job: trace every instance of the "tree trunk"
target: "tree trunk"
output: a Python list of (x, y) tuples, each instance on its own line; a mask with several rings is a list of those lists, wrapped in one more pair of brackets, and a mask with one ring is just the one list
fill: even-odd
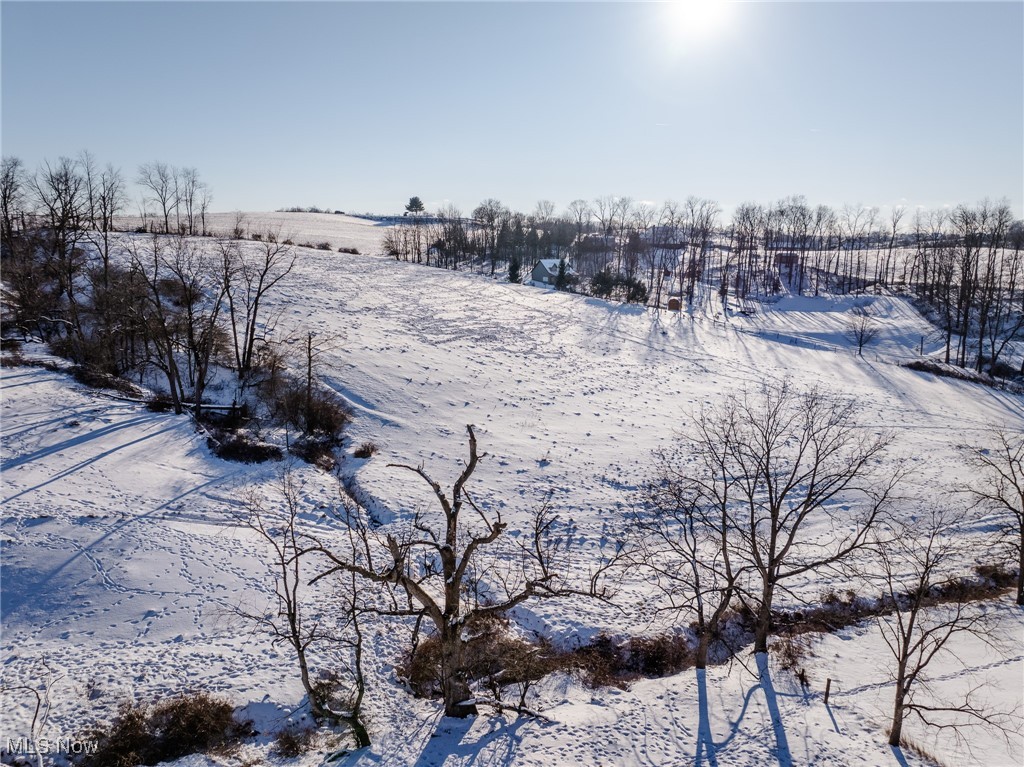
[(898, 690), (897, 690), (892, 723), (888, 743), (892, 746), (900, 746), (902, 735), (902, 730), (904, 714), (902, 696)]
[(462, 644), (460, 626), (449, 626), (444, 629), (441, 639), (442, 645), (442, 660), (441, 677), (445, 715), (460, 718), (475, 716), (478, 712), (462, 666)]
[(773, 599), (773, 585), (764, 586), (762, 597), (755, 616), (755, 636), (754, 653), (768, 653), (767, 642), (771, 627), (771, 610)]
[(906, 689), (906, 660), (902, 660), (898, 664), (895, 687), (893, 716), (888, 744), (892, 746), (900, 746), (902, 737), (902, 729), (905, 711)]
[(365, 727), (358, 716), (345, 717), (346, 723), (350, 726), (357, 743), (357, 748), (363, 748), (371, 746), (371, 740)]
[(708, 631), (701, 631), (698, 635), (698, 643), (695, 652), (695, 667), (698, 669), (706, 669), (710, 638)]
[(1019, 606), (1024, 606), (1024, 526), (1019, 530), (1020, 536), (1020, 540), (1018, 544), (1018, 563), (1017, 586), (1017, 593), (1016, 604)]
[(755, 626), (755, 634), (754, 653), (768, 653), (767, 641), (770, 630), (770, 608), (763, 606), (757, 611)]
[(309, 672), (304, 646), (301, 641), (297, 641), (293, 639), (292, 643), (297, 652), (301, 682), (309, 701), (310, 711), (315, 720), (321, 720), (328, 716), (328, 712), (323, 707), (322, 703), (316, 695), (311, 682)]

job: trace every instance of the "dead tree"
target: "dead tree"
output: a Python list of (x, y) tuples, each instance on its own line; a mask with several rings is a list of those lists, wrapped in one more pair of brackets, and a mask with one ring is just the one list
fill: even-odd
[(985, 611), (972, 607), (968, 590), (957, 576), (955, 567), (963, 562), (973, 541), (967, 542), (956, 529), (963, 516), (945, 509), (921, 514), (915, 522), (891, 522), (879, 531), (877, 553), (883, 597), (894, 609), (877, 618), (882, 636), (895, 659), (893, 713), (888, 742), (893, 746), (901, 746), (907, 716), (913, 715), (926, 725), (954, 731), (958, 739), (964, 727), (976, 725), (994, 726), (1005, 734), (1007, 730), (1005, 715), (988, 711), (974, 701), (973, 690), (957, 702), (923, 702), (916, 696), (919, 691), (927, 688), (927, 673), (933, 662), (947, 652), (947, 644), (957, 635), (970, 634), (990, 643), (991, 628)]
[(1001, 431), (996, 437), (996, 444), (990, 448), (974, 448), (970, 450), (969, 459), (972, 466), (979, 471), (980, 481), (972, 483), (967, 492), (986, 508), (1000, 515), (1005, 540), (1009, 542), (1017, 566), (1016, 605), (1024, 605), (1024, 433), (1010, 434)]
[[(417, 513), (406, 531), (376, 534), (365, 522), (348, 520), (354, 532), (348, 552), (339, 552), (322, 545), (316, 549), (328, 559), (328, 566), (314, 581), (338, 573), (353, 573), (396, 593), (392, 608), (379, 610), (385, 614), (424, 617), (433, 627), (440, 649), (440, 683), (445, 715), (459, 717), (474, 715), (477, 710), (464, 655), (471, 628), (528, 600), (574, 594), (605, 596), (599, 582), (621, 552), (620, 547), (595, 567), (581, 588), (569, 583), (566, 556), (570, 536), (556, 534), (557, 521), (546, 504), (534, 516), (530, 532), (519, 539), (504, 538), (508, 525), (498, 510), (487, 508), (474, 500), (467, 485), (484, 454), (478, 452), (475, 432), (471, 425), (467, 427), (469, 442), (469, 459), (448, 493), (420, 465), (394, 464), (390, 466), (414, 473), (430, 486), (437, 501), (439, 514)], [(494, 552), (502, 546), (499, 542), (510, 542), (508, 565), (504, 570)]]

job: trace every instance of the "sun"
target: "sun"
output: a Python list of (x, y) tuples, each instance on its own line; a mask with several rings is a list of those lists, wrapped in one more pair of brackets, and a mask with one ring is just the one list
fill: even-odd
[(732, 17), (735, 5), (729, 0), (673, 0), (665, 4), (665, 12), (667, 16), (667, 25), (671, 35), (678, 40), (693, 43), (714, 41), (728, 25)]

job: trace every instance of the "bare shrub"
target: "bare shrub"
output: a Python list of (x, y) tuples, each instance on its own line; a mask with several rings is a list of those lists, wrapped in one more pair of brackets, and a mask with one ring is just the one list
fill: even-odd
[[(495, 702), (502, 702), (507, 687), (517, 688), (517, 707), (524, 708), (527, 693), (532, 684), (553, 671), (567, 669), (573, 666), (573, 654), (557, 651), (545, 640), (529, 641), (510, 632), (508, 620), (503, 617), (484, 616), (467, 624), (467, 633), (471, 638), (465, 643), (463, 657), (464, 669), (470, 681), (481, 683), (492, 695)], [(438, 635), (431, 635), (418, 642), (398, 670), (401, 677), (405, 679), (413, 693), (420, 697), (439, 697), (442, 693), (442, 674), (443, 652)]]
[(17, 367), (26, 365), (26, 360), (22, 356), (20, 351), (14, 351), (4, 354), (0, 359), (0, 367)]
[(301, 459), (305, 462), (316, 466), (325, 471), (332, 471), (337, 464), (333, 451), (337, 440), (333, 438), (316, 438), (306, 437), (293, 442), (288, 448), (289, 453)]
[(367, 441), (358, 446), (353, 453), (354, 457), (362, 459), (368, 459), (378, 452), (378, 447), (373, 441)]
[(1017, 570), (1007, 568), (1001, 565), (989, 564), (983, 564), (975, 567), (975, 571), (979, 578), (981, 578), (989, 582), (997, 588), (1007, 588), (1015, 584), (1019, 575)]
[(628, 682), (641, 678), (661, 677), (677, 673), (694, 665), (694, 649), (685, 636), (677, 634), (663, 634), (650, 637), (634, 637), (618, 640), (605, 634), (599, 634), (592, 642), (569, 653), (563, 662), (565, 666), (582, 672), (587, 683), (593, 687), (606, 686), (624, 687)]
[(162, 413), (171, 411), (174, 406), (172, 398), (165, 393), (160, 392), (155, 394), (147, 400), (146, 407), (148, 411)]
[(331, 393), (309, 386), (304, 381), (293, 381), (284, 386), (276, 403), (276, 411), (283, 422), (307, 435), (324, 437), (333, 440), (340, 438), (342, 430), (351, 420), (351, 414), (345, 403)]
[(779, 667), (786, 670), (795, 671), (801, 667), (806, 658), (812, 655), (810, 644), (810, 638), (805, 634), (796, 634), (777, 638), (770, 644), (770, 651), (775, 657)]
[(229, 747), (251, 733), (251, 722), (241, 723), (234, 719), (232, 704), (203, 692), (193, 692), (166, 699), (156, 703), (134, 702), (122, 703), (113, 721), (105, 728), (97, 729), (89, 735), (98, 742), (98, 750), (84, 761), (88, 767), (133, 767), (138, 764), (153, 765), (191, 754)]
[(278, 446), (266, 443), (256, 439), (243, 432), (236, 432), (212, 430), (207, 442), (208, 446), (215, 455), (225, 460), (250, 464), (271, 461), (279, 461), (283, 459), (283, 452)]
[(303, 755), (309, 751), (313, 743), (315, 730), (311, 727), (293, 723), (278, 732), (271, 753), (280, 758), (290, 759)]
[(627, 656), (630, 666), (645, 677), (661, 677), (677, 673), (693, 665), (693, 649), (684, 636), (672, 634), (663, 634), (652, 637), (637, 637), (630, 639), (627, 645)]
[(109, 374), (89, 365), (75, 365), (69, 371), (76, 381), (92, 388), (111, 390), (130, 397), (139, 397), (143, 394), (134, 384), (122, 378)]

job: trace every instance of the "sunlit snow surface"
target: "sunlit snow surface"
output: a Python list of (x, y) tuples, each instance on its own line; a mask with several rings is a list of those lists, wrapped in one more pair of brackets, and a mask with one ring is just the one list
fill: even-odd
[[(561, 520), (574, 522), (582, 549), (589, 557), (616, 538), (635, 490), (649, 472), (651, 450), (669, 444), (691, 413), (729, 391), (784, 379), (858, 398), (868, 427), (898, 433), (890, 460), (905, 459), (911, 472), (905, 492), (927, 506), (948, 500), (948, 488), (971, 479), (958, 448), (985, 441), (994, 429), (1024, 429), (1024, 401), (1017, 396), (899, 368), (892, 362), (913, 356), (930, 329), (901, 298), (871, 298), (883, 333), (859, 358), (843, 334), (854, 299), (785, 299), (747, 316), (723, 312), (713, 301), (692, 315), (637, 308), (402, 263), (376, 255), (383, 226), (347, 216), (275, 214), (295, 223), (295, 241), (329, 239), (334, 247), (357, 247), (363, 256), (302, 249), (296, 269), (271, 300), (281, 334), (314, 331), (327, 341), (320, 374), (356, 411), (349, 443), (373, 440), (381, 452), (348, 467), (382, 518), (399, 523), (414, 509), (430, 509), (430, 490), (386, 463), (421, 463), (444, 485), (453, 481), (466, 454), (465, 424), (475, 424), (484, 458), (473, 480), (477, 502), (501, 511), (513, 529), (550, 495)], [(225, 694), (268, 730), (282, 724), (303, 698), (291, 656), (236, 616), (271, 605), (261, 547), (238, 521), (247, 487), (271, 495), (282, 466), (232, 464), (213, 458), (187, 418), (158, 413), (82, 387), (60, 374), (36, 368), (4, 368), (3, 375), (2, 671), (6, 685), (49, 683), (53, 704), (48, 729), (53, 737), (78, 733), (126, 699), (201, 688)], [(404, 648), (401, 634), (386, 626), (372, 635), (372, 682), (368, 704), (375, 745), (348, 764), (671, 765), (693, 763), (701, 717), (695, 673), (636, 683), (627, 690), (589, 690), (563, 675), (545, 680), (536, 700), (554, 723), (485, 716), (468, 723), (440, 719), (435, 704), (411, 698), (395, 684), (392, 666)], [(874, 627), (868, 625), (821, 639), (808, 663), (809, 693), (781, 669), (773, 677), (793, 764), (827, 765), (920, 763), (884, 746), (889, 698), (887, 650)], [(748, 656), (707, 673), (707, 721), (721, 765), (765, 765), (777, 758), (776, 739)], [(1001, 635), (995, 649), (975, 641), (961, 641), (936, 675), (937, 696), (981, 683), (997, 708), (1020, 711), (1024, 673), (1024, 618), (1006, 599), (982, 608), (995, 612)], [(525, 604), (514, 616), (521, 625), (569, 646), (603, 631), (638, 634), (651, 629), (645, 584), (632, 579), (620, 585), (620, 610), (582, 600)], [(1021, 738), (971, 731), (968, 751), (948, 737), (908, 724), (908, 735), (951, 764), (1019, 764)], [(297, 466), (305, 522), (328, 538), (336, 532), (328, 513), (339, 493), (334, 478)], [(1, 736), (27, 734), (30, 697), (5, 694)], [(826, 677), (834, 679), (830, 709), (820, 699)], [(802, 586), (811, 597), (821, 592), (820, 583)]]

